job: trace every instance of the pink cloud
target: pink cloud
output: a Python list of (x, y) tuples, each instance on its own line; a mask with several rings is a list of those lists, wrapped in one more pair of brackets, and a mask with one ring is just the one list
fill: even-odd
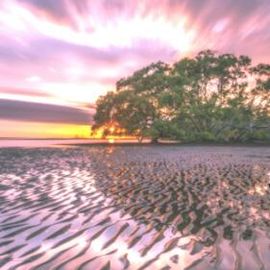
[(21, 98), (32, 102), (34, 98), (45, 99), (56, 104), (74, 104), (79, 107), (92, 102), (101, 94), (113, 89), (116, 81), (122, 77), (127, 76), (137, 69), (159, 60), (171, 63), (186, 55), (192, 55), (201, 50), (210, 48), (224, 53), (249, 54), (255, 62), (270, 62), (269, 48), (270, 40), (270, 2), (266, 0), (229, 0), (225, 1), (207, 0), (156, 0), (150, 1), (98, 0), (4, 0), (0, 4), (0, 94)]

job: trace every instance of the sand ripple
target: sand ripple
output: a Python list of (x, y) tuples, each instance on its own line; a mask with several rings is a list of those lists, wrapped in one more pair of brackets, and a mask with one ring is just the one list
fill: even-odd
[(148, 146), (140, 147), (97, 147), (62, 149), (0, 149), (0, 269), (158, 269), (270, 269), (270, 195), (270, 148), (242, 147), (152, 147)]

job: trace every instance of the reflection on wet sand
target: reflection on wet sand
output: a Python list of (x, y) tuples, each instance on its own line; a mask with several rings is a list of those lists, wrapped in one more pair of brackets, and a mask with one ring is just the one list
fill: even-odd
[(177, 147), (138, 147), (134, 146), (126, 147), (95, 147), (86, 148), (50, 149), (0, 149), (0, 269), (174, 269), (269, 269), (270, 221), (269, 209), (270, 205), (270, 169), (269, 148)]

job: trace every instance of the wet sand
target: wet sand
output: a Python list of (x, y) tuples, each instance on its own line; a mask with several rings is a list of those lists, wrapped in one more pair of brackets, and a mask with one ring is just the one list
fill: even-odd
[(101, 146), (64, 148), (0, 148), (0, 269), (104, 269), (225, 269), (270, 269), (270, 147), (143, 146)]

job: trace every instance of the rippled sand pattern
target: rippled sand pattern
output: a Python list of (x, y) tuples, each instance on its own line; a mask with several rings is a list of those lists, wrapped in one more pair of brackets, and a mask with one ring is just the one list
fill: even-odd
[(96, 146), (61, 149), (0, 149), (0, 269), (91, 269), (199, 269), (270, 269), (270, 148), (254, 147), (186, 147), (157, 146), (101, 147)]

